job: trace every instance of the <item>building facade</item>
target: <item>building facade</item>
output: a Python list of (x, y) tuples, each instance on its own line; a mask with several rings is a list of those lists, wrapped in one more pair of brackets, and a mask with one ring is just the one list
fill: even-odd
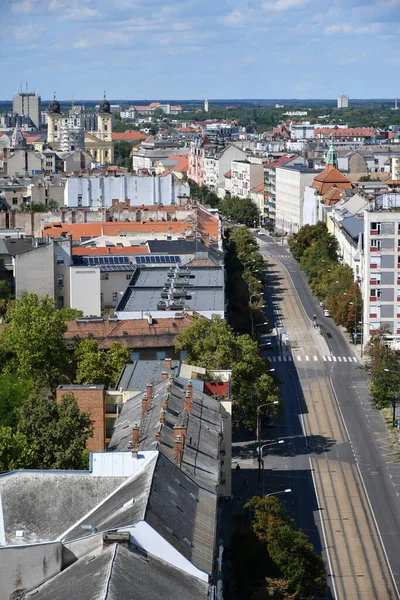
[(41, 97), (31, 92), (20, 92), (13, 97), (13, 112), (19, 115), (26, 116), (30, 118), (36, 128), (39, 129), (41, 124)]
[(303, 225), (303, 208), (305, 187), (311, 185), (317, 171), (299, 165), (297, 166), (276, 167), (276, 213), (275, 222), (276, 228), (285, 233), (289, 234), (298, 232)]
[(349, 104), (349, 100), (348, 96), (344, 95), (339, 95), (337, 101), (337, 108), (340, 109), (344, 108), (348, 108)]

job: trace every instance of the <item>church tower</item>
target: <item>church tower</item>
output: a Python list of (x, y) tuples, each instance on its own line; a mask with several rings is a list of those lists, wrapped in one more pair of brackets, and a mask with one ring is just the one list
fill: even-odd
[(62, 116), (59, 102), (54, 99), (49, 106), (48, 124), (47, 139), (47, 143), (52, 146), (56, 145), (57, 147), (60, 141), (61, 127), (61, 122)]
[(97, 160), (104, 165), (113, 163), (113, 152), (112, 129), (112, 119), (110, 102), (104, 98), (100, 103), (98, 117), (98, 126), (96, 136), (100, 142), (97, 154)]
[(325, 163), (326, 165), (326, 170), (332, 170), (333, 168), (337, 169), (338, 168), (338, 164), (337, 153), (335, 147), (333, 146), (333, 142), (331, 139), (331, 144), (328, 150)]

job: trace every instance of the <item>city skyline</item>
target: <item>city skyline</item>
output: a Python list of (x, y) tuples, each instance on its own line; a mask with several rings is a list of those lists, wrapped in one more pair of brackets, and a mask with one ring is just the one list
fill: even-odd
[(353, 98), (395, 98), (399, 90), (392, 73), (400, 63), (400, 51), (394, 43), (400, 30), (400, 0), (349, 0), (335, 0), (323, 11), (315, 0), (256, 0), (244, 4), (231, 0), (214, 3), (207, 0), (199, 6), (195, 2), (165, 4), (157, 0), (84, 1), (70, 0), (6, 0), (0, 19), (1, 36), (0, 53), (1, 100), (7, 100), (27, 84), (44, 98), (74, 98), (101, 99), (105, 88), (109, 98), (250, 98), (335, 98), (341, 93)]

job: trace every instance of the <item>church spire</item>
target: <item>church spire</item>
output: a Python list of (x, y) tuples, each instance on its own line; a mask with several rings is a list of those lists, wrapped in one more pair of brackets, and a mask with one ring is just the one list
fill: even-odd
[(337, 153), (332, 141), (331, 139), (331, 144), (328, 150), (326, 157), (326, 166), (330, 165), (330, 168), (337, 168), (338, 166)]

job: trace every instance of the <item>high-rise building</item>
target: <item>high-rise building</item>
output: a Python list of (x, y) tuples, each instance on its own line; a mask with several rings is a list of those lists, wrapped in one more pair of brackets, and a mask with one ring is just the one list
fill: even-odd
[(24, 116), (28, 116), (32, 121), (36, 128), (40, 128), (41, 120), (41, 97), (32, 92), (20, 92), (13, 96), (13, 112)]
[(343, 95), (339, 95), (337, 101), (337, 107), (338, 109), (343, 108), (348, 108), (349, 104), (349, 100), (348, 96)]
[(204, 112), (208, 112), (209, 108), (209, 106), (208, 99), (205, 99), (204, 102)]

